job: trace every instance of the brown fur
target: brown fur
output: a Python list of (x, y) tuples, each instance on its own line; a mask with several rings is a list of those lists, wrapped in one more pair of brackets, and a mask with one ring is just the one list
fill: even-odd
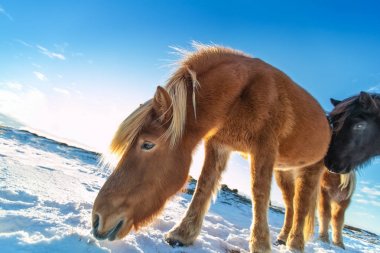
[(323, 167), (323, 162), (318, 163), (295, 171), (294, 170), (288, 171), (275, 170), (275, 178), (282, 192), (285, 205), (285, 218), (283, 227), (278, 237), (278, 242), (283, 243), (287, 242), (288, 246), (303, 244), (305, 240), (310, 239), (314, 233), (314, 225), (316, 204), (318, 193), (318, 187)]
[[(121, 220), (128, 221), (132, 220), (135, 228), (153, 218), (164, 205), (167, 199), (181, 189), (188, 175), (192, 152), (201, 139), (206, 139), (206, 158), (194, 197), (186, 214), (182, 221), (165, 236), (168, 241), (178, 241), (186, 245), (193, 243), (201, 229), (203, 218), (208, 208), (211, 196), (217, 187), (221, 174), (225, 167), (230, 151), (234, 150), (250, 154), (251, 160), (251, 177), (253, 201), (253, 219), (250, 243), (251, 252), (270, 252), (270, 241), (267, 217), (272, 173), (274, 167), (280, 167), (292, 174), (292, 178), (283, 177), (294, 183), (294, 217), (287, 244), (291, 249), (304, 250), (304, 238), (303, 234), (306, 216), (314, 211), (311, 197), (316, 191), (320, 173), (323, 167), (321, 162), (326, 152), (330, 139), (330, 132), (328, 123), (321, 107), (308, 93), (297, 85), (282, 72), (261, 60), (230, 49), (206, 46), (200, 48), (194, 53), (187, 55), (164, 89), (158, 88), (149, 108), (146, 119), (136, 134), (128, 135), (128, 124), (124, 124), (119, 130), (113, 143), (121, 157), (117, 167), (100, 191), (94, 203), (93, 217), (100, 217), (100, 225), (96, 228), (101, 235), (108, 232)], [(180, 94), (186, 94), (186, 117), (180, 122), (172, 123), (179, 119), (173, 111), (178, 100), (177, 85), (187, 88), (185, 93), (179, 88)], [(142, 152), (142, 145), (146, 140), (157, 145), (151, 150)], [(123, 225), (117, 237), (123, 237), (129, 230)]]
[(329, 172), (327, 169), (325, 169), (321, 181), (319, 201), (318, 207), (319, 219), (319, 238), (325, 242), (330, 242), (328, 232), (330, 221), (331, 221), (333, 235), (332, 236), (333, 243), (338, 246), (344, 248), (342, 236), (342, 232), (344, 224), (344, 216), (345, 212), (349, 205), (353, 192), (355, 185), (354, 175), (349, 178), (351, 178), (347, 184), (342, 188), (342, 175)]

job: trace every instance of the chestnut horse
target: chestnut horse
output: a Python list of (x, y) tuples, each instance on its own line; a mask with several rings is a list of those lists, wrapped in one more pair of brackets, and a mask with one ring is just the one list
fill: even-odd
[(380, 94), (369, 94), (361, 91), (360, 95), (351, 97), (341, 101), (330, 99), (335, 107), (329, 115), (330, 121), (333, 127), (333, 134), (329, 149), (325, 159), (325, 164), (328, 169), (323, 174), (321, 184), (318, 210), (319, 208), (319, 236), (322, 241), (329, 242), (328, 229), (331, 218), (332, 220), (332, 239), (334, 244), (340, 247), (344, 248), (342, 234), (345, 212), (349, 205), (355, 186), (355, 170), (364, 165), (373, 158), (380, 155)]
[(188, 245), (193, 243), (200, 232), (204, 216), (208, 209), (212, 194), (216, 192), (231, 151), (240, 151), (250, 155), (252, 195), (253, 203), (253, 221), (251, 229), (250, 248), (251, 252), (271, 252), (271, 247), (267, 217), (273, 168), (278, 167), (293, 175), (289, 189), (294, 197), (295, 206), (293, 224), (287, 240), (287, 245), (293, 249), (302, 250), (304, 246), (304, 225), (307, 214), (314, 217), (314, 210), (310, 211), (316, 196), (318, 184), (323, 167), (323, 161), (330, 139), (330, 128), (324, 113), (317, 101), (282, 72), (259, 59), (250, 57), (240, 52), (222, 47), (198, 45), (196, 52), (186, 54), (184, 58), (164, 88), (158, 87), (153, 98), (134, 111), (120, 126), (111, 144), (111, 151), (121, 157), (117, 166), (99, 192), (93, 207), (93, 233), (97, 239), (119, 239), (127, 235), (133, 227), (136, 230), (154, 219), (169, 198), (175, 194), (183, 187), (187, 180), (193, 152), (202, 139), (205, 143), (205, 160), (192, 201), (182, 221), (166, 234), (166, 240), (172, 245)]

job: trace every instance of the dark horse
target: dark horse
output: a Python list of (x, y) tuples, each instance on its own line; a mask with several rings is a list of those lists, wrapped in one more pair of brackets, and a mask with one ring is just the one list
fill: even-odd
[(380, 155), (380, 94), (372, 94), (361, 92), (360, 95), (354, 96), (341, 101), (331, 99), (332, 103), (335, 107), (329, 115), (333, 130), (332, 138), (328, 152), (325, 158), (325, 164), (327, 168), (322, 177), (319, 202), (319, 221), (320, 227), (319, 236), (321, 240), (328, 242), (328, 226), (332, 217), (333, 243), (343, 248), (342, 233), (344, 222), (344, 214), (350, 202), (355, 186), (355, 171), (366, 164), (373, 158)]

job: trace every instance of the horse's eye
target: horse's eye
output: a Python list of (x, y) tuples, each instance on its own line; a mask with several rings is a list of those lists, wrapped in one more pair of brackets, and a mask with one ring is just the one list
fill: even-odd
[(141, 145), (141, 149), (144, 150), (151, 150), (155, 145), (156, 144), (147, 141), (145, 142)]
[(365, 122), (360, 122), (356, 124), (355, 124), (353, 128), (355, 130), (363, 130), (367, 127), (367, 123)]

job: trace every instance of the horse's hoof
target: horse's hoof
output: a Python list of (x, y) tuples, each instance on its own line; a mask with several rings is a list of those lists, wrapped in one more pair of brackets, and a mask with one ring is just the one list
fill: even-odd
[(282, 240), (278, 239), (273, 243), (274, 245), (275, 246), (286, 245), (286, 242)]
[(344, 242), (333, 242), (334, 245), (343, 249), (345, 249), (345, 247), (343, 243)]
[(319, 236), (318, 240), (319, 240), (325, 243), (329, 244), (330, 242), (329, 237), (327, 236)]
[(287, 244), (286, 245), (288, 249), (292, 252), (304, 252), (304, 238), (302, 234), (298, 235), (290, 234), (287, 240)]
[(184, 245), (183, 243), (177, 240), (169, 238), (166, 238), (165, 240), (170, 246), (175, 247), (183, 247)]

